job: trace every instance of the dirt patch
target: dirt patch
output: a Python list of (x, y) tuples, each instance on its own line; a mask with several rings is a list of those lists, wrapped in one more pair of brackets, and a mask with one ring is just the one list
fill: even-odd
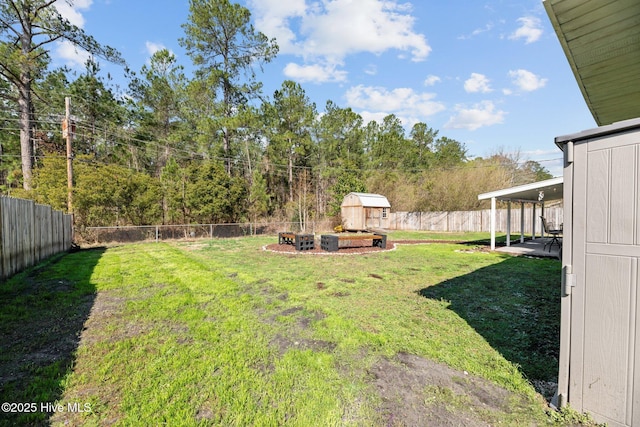
[(380, 411), (386, 424), (392, 426), (400, 425), (413, 426), (421, 425), (430, 426), (492, 426), (492, 412), (500, 413), (508, 410), (510, 401), (514, 397), (511, 393), (483, 379), (450, 368), (444, 365), (410, 354), (401, 353), (390, 359), (383, 359), (374, 365), (369, 372), (382, 400)]
[(343, 291), (339, 291), (331, 294), (332, 296), (339, 297), (346, 297), (352, 295), (348, 292)]
[(312, 312), (311, 311), (310, 316), (301, 316), (296, 319), (296, 324), (299, 328), (304, 329), (309, 329), (314, 322), (318, 322), (322, 320), (328, 316), (320, 311), (316, 310)]
[(330, 352), (334, 350), (337, 344), (328, 341), (302, 338), (298, 336), (285, 336), (281, 334), (277, 334), (270, 342), (270, 345), (278, 349), (278, 352), (281, 356), (291, 349), (307, 350), (308, 349), (320, 352)]
[[(277, 330), (269, 341), (269, 345), (276, 350), (276, 353), (280, 356), (293, 349), (304, 350), (310, 350), (322, 352), (332, 352), (337, 345), (333, 342), (315, 339), (311, 339), (309, 332), (313, 324), (322, 320), (328, 316), (320, 310), (307, 311), (303, 306), (290, 306), (277, 309), (259, 308), (253, 309), (261, 322), (271, 325)], [(277, 294), (274, 289), (263, 288), (256, 297), (262, 297), (268, 306), (275, 300), (285, 303), (289, 300), (288, 292)], [(270, 371), (273, 366), (269, 361), (259, 366), (261, 370)]]
[(297, 307), (292, 307), (288, 309), (286, 309), (279, 313), (278, 316), (288, 316), (299, 311), (303, 311), (303, 307), (299, 306), (295, 306)]

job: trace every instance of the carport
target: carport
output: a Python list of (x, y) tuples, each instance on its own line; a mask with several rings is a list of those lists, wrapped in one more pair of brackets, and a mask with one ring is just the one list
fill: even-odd
[[(498, 200), (507, 202), (507, 238), (506, 243), (509, 247), (511, 238), (511, 215), (512, 203), (519, 203), (521, 211), (520, 242), (524, 244), (524, 206), (528, 203), (533, 205), (531, 225), (532, 223), (531, 235), (534, 240), (536, 236), (536, 221), (537, 215), (544, 216), (544, 206), (546, 202), (562, 200), (563, 196), (563, 176), (529, 184), (512, 187), (478, 195), (478, 200), (491, 200), (491, 218), (490, 222), (491, 244), (491, 250), (495, 250), (496, 222), (496, 204)], [(540, 207), (539, 215), (536, 211), (536, 206)]]

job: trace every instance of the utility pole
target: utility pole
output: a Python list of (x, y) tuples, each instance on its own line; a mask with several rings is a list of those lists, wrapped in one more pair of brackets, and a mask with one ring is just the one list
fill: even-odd
[(65, 119), (63, 123), (63, 135), (66, 139), (67, 171), (68, 202), (68, 213), (73, 214), (72, 202), (73, 180), (73, 168), (72, 161), (73, 157), (72, 152), (72, 143), (74, 126), (72, 125), (70, 112), (71, 108), (71, 97), (65, 97)]

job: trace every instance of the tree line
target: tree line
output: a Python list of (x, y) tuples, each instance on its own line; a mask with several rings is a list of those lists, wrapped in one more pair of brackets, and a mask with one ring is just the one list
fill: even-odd
[[(1, 193), (34, 199), (59, 209), (67, 209), (66, 151), (60, 128), (64, 97), (71, 97), (75, 121), (73, 209), (78, 226), (243, 222), (269, 217), (299, 222), (303, 228), (307, 221), (337, 215), (343, 196), (352, 190), (385, 194), (396, 211), (463, 210), (479, 208), (478, 193), (551, 177), (546, 169), (534, 161), (522, 162), (519, 155), (499, 149), (490, 157), (469, 159), (465, 144), (442, 135), (424, 123), (415, 123), (408, 132), (395, 114), (367, 124), (358, 113), (328, 100), (320, 112), (300, 84), (286, 79), (274, 94), (264, 95), (258, 72), (278, 54), (278, 44), (253, 28), (249, 10), (227, 0), (190, 0), (188, 21), (183, 25), (184, 37), (179, 40), (193, 63), (195, 73), (188, 77), (174, 55), (166, 49), (157, 51), (140, 70), (129, 70), (118, 52), (99, 43), (59, 15), (49, 0), (10, 0), (0, 5), (0, 171)], [(51, 67), (48, 44), (65, 38), (93, 54), (82, 73)], [(124, 65), (127, 87), (122, 89), (102, 73), (96, 57)]]

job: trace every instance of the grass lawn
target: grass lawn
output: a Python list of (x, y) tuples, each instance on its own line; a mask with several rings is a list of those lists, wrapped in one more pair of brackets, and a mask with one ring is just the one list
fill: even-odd
[[(272, 253), (261, 248), (278, 240), (270, 237), (136, 244), (89, 250), (59, 256), (0, 285), (0, 333), (7, 338), (0, 343), (0, 401), (35, 403), (37, 411), (0, 414), (0, 426), (16, 423), (82, 425), (248, 425), (271, 426), (350, 425), (359, 426), (450, 425), (571, 425), (573, 416), (548, 415), (544, 399), (533, 388), (532, 381), (555, 381), (557, 371), (560, 263), (556, 260), (520, 258), (472, 250), (474, 246), (443, 243), (400, 245), (392, 251), (346, 256)], [(393, 233), (390, 240), (416, 239), (416, 234)], [(461, 235), (461, 240), (486, 240), (484, 236)], [(420, 239), (439, 240), (444, 236), (421, 234)]]

